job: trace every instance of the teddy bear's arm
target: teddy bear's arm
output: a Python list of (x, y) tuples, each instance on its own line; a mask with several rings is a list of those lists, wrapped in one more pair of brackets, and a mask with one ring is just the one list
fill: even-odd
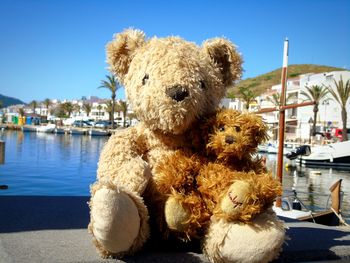
[(109, 140), (102, 150), (98, 167), (97, 176), (99, 181), (104, 181), (106, 180), (116, 186), (126, 188), (141, 195), (145, 189), (151, 175), (151, 171), (148, 163), (144, 160), (143, 155), (146, 151), (146, 147), (142, 136), (138, 136), (137, 129), (131, 128), (114, 135)]
[(207, 211), (206, 206), (197, 188), (197, 177), (202, 165), (203, 160), (190, 152), (179, 150), (165, 158), (156, 168), (154, 178), (155, 186), (165, 205), (164, 212), (165, 221), (170, 229), (176, 232), (176, 235), (186, 239), (190, 239), (199, 235), (199, 232), (209, 219), (210, 215)]

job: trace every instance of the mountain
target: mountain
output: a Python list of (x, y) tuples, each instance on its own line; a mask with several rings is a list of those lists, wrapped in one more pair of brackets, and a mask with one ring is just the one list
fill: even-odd
[(1, 102), (0, 104), (2, 105), (1, 108), (4, 107), (6, 107), (12, 105), (21, 104), (25, 104), (24, 102), (16, 98), (5, 96), (1, 94), (0, 95), (0, 102)]
[[(281, 76), (282, 68), (280, 68), (275, 70), (268, 73), (263, 74), (253, 78), (249, 78), (242, 80), (233, 88), (229, 88), (228, 93), (233, 96), (237, 96), (239, 97), (238, 93), (239, 87), (247, 87), (251, 89), (257, 96), (264, 92), (272, 86), (281, 83)], [(336, 71), (342, 71), (346, 69), (327, 66), (308, 64), (298, 64), (296, 65), (289, 65), (287, 72), (288, 78), (295, 78), (302, 74), (311, 73), (318, 73)]]

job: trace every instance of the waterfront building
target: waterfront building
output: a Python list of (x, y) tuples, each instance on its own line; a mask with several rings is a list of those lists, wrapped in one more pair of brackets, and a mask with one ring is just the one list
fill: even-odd
[[(335, 81), (338, 82), (341, 76), (345, 84), (350, 78), (350, 71), (343, 70), (345, 71), (337, 71), (320, 73), (316, 74), (310, 73), (301, 75), (296, 78), (287, 79), (287, 92), (286, 97), (289, 98), (286, 104), (301, 103), (307, 100), (301, 93), (302, 91), (306, 91), (306, 87), (310, 87), (315, 85), (329, 87), (336, 90)], [(307, 142), (310, 138), (311, 134), (311, 129), (314, 119), (313, 106), (307, 106), (298, 108), (286, 110), (286, 140)], [(319, 109), (316, 122), (316, 131), (320, 133), (330, 132), (333, 128), (342, 128), (341, 109), (337, 101), (334, 100), (331, 94), (328, 94), (319, 104)], [(255, 110), (266, 108), (275, 107), (275, 105), (267, 99), (275, 93), (281, 93), (281, 84), (273, 86), (264, 93), (255, 99), (259, 105)], [(278, 111), (261, 114), (266, 121), (270, 125), (271, 137), (272, 139), (277, 140), (279, 115)], [(347, 108), (348, 115), (347, 118), (347, 127), (350, 127), (350, 101), (348, 101)], [(238, 104), (240, 107), (235, 108), (243, 111), (243, 105)]]

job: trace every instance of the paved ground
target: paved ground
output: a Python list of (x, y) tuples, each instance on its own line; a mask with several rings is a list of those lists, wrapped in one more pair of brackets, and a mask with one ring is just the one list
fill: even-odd
[[(159, 262), (180, 263), (191, 262), (195, 263), (207, 262), (201, 253), (176, 251), (166, 252), (160, 252), (153, 249), (146, 250), (135, 256), (117, 260), (110, 259), (106, 260), (100, 259), (91, 242), (91, 237), (87, 232), (86, 228), (89, 218), (89, 212), (87, 204), (88, 197), (32, 197), (0, 196), (0, 262), (10, 263), (15, 262)], [(308, 223), (288, 221), (286, 223), (289, 227), (288, 234), (291, 238), (284, 246), (283, 253), (276, 262), (306, 262), (311, 261), (350, 262), (350, 229), (329, 227)]]

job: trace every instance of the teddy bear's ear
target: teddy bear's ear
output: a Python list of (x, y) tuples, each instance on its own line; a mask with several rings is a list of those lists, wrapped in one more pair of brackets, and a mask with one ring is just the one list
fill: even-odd
[(231, 85), (234, 81), (238, 80), (241, 76), (242, 72), (242, 60), (241, 55), (237, 52), (236, 48), (233, 43), (226, 39), (222, 38), (213, 38), (215, 39), (210, 39), (204, 42), (203, 45), (204, 52), (208, 54), (211, 59), (220, 70), (222, 74), (223, 82), (225, 86)]
[(129, 69), (129, 65), (133, 58), (136, 50), (140, 47), (145, 43), (145, 34), (141, 30), (131, 29), (127, 29), (121, 33), (115, 34), (113, 40), (107, 44), (106, 48), (107, 58), (107, 62), (109, 65), (109, 70), (116, 75), (120, 82), (123, 83), (125, 75), (126, 75)]
[(254, 123), (254, 128), (255, 140), (257, 145), (262, 143), (269, 139), (268, 132), (268, 128), (266, 124), (263, 120), (261, 116), (257, 116), (252, 115), (255, 117), (251, 119)]

